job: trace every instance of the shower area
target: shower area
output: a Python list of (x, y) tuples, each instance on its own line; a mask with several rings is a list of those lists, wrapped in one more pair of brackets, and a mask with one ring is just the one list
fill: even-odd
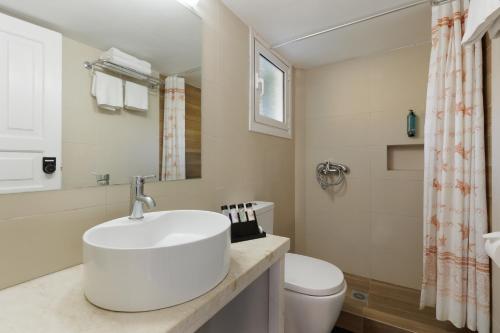
[[(350, 290), (347, 295), (345, 308), (354, 319), (367, 316), (376, 319), (379, 312), (403, 318), (420, 316), (419, 302), (422, 272), (423, 235), (422, 231), (423, 197), (424, 141), (423, 131), (430, 48), (431, 43), (305, 70), (297, 70), (295, 78), (296, 97), (296, 117), (303, 117), (304, 121), (297, 121), (305, 143), (296, 154), (303, 156), (303, 179), (297, 179), (297, 186), (302, 186), (303, 191), (296, 189), (296, 195), (303, 193), (303, 206), (297, 203), (296, 228), (296, 250), (334, 263), (345, 273)], [(339, 161), (350, 167), (350, 171), (343, 184), (323, 190), (314, 176), (316, 164), (324, 160)], [(406, 118), (409, 109), (413, 109), (417, 116), (417, 135), (411, 138), (406, 135)]]
[[(426, 217), (424, 213), (424, 182), (425, 148), (424, 129), (429, 116), (429, 71), (434, 60), (431, 55), (438, 22), (430, 16), (445, 15), (445, 11), (436, 12), (439, 7), (450, 6), (452, 19), (445, 24), (453, 27), (453, 16), (459, 7), (451, 7), (453, 1), (418, 1), (396, 9), (323, 32), (327, 36), (345, 28), (362, 33), (378, 20), (391, 21), (393, 25), (414, 24), (411, 14), (426, 9), (424, 17), (427, 28), (421, 40), (406, 46), (362, 53), (358, 56), (328, 64), (294, 69), (294, 83), (296, 196), (295, 247), (296, 252), (323, 259), (335, 264), (345, 273), (349, 288), (343, 312), (337, 326), (353, 332), (364, 332), (368, 326), (384, 330), (376, 325), (383, 323), (405, 332), (469, 332), (466, 328), (458, 329), (450, 321), (436, 320), (436, 309), (423, 301), (430, 295), (420, 292), (430, 282), (422, 279), (430, 273), (423, 270), (424, 242), (428, 253), (429, 233), (424, 232)], [(485, 171), (480, 175), (484, 177), (485, 203), (491, 201), (491, 159), (491, 60), (491, 41), (486, 34), (473, 56), (476, 66), (481, 61), (482, 90), (484, 109)], [(416, 116), (414, 136), (409, 135), (408, 115), (411, 109)], [(478, 281), (485, 277), (489, 279), (489, 266), (483, 271), (476, 272)], [(480, 254), (474, 258), (480, 266), (480, 257), (487, 263), (488, 259)], [(464, 21), (464, 2), (459, 2), (462, 13), (460, 20)], [(464, 290), (465, 297), (482, 297)], [(471, 326), (482, 333), (490, 329), (488, 317), (488, 329)], [(439, 230), (433, 230), (436, 238), (442, 236)], [(394, 32), (388, 32), (388, 38), (396, 38)], [(484, 220), (491, 214), (485, 211)]]

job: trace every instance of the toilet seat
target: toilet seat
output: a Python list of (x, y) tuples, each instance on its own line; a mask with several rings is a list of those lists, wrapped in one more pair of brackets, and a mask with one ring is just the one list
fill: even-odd
[(341, 270), (334, 265), (325, 261), (314, 258), (290, 253), (285, 254), (285, 289), (302, 294), (313, 296), (327, 296), (336, 294), (342, 291), (345, 285), (344, 276)]

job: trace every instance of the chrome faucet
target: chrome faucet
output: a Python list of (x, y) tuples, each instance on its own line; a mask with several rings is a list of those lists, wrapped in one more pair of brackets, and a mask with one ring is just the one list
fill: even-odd
[(143, 218), (143, 205), (146, 205), (150, 209), (151, 209), (157, 206), (153, 198), (144, 194), (144, 184), (147, 179), (155, 178), (154, 174), (149, 176), (138, 176), (132, 177), (130, 195), (130, 214), (129, 219), (134, 220), (139, 220)]

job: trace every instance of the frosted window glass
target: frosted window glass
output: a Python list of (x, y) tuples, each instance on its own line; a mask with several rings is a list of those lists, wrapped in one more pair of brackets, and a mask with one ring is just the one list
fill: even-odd
[(284, 72), (277, 67), (262, 55), (259, 56), (259, 78), (264, 81), (263, 88), (263, 94), (260, 99), (259, 111), (260, 115), (280, 122), (284, 122), (284, 86), (285, 76)]

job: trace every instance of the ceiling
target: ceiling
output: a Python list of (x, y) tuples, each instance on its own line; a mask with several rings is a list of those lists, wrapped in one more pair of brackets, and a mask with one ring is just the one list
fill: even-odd
[(51, 29), (59, 32), (66, 36), (97, 48), (105, 50), (113, 46), (142, 59), (151, 62), (154, 69), (166, 74), (180, 73), (199, 68), (201, 64), (201, 26), (202, 22), (199, 17), (175, 0), (149, 0), (146, 6), (144, 0), (87, 0), (83, 1), (57, 0), (42, 1), (38, 0), (0, 0), (0, 11)]
[[(430, 2), (345, 28), (283, 46), (275, 49), (297, 67), (308, 68), (412, 45), (419, 44), (430, 41), (431, 31), (431, 13)], [(288, 0), (222, 0), (231, 10), (250, 26), (269, 44), (275, 45), (332, 27), (416, 2), (416, 0), (311, 0), (306, 1)]]

